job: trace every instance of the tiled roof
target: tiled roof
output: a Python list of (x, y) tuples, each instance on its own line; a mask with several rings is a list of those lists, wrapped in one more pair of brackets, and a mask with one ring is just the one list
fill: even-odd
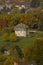
[(37, 64), (33, 61), (34, 62), (19, 62), (15, 64), (19, 65), (35, 65)]

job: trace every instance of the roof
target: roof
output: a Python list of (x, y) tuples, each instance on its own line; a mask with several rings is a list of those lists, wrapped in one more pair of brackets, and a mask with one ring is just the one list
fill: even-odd
[(25, 2), (25, 0), (12, 0), (15, 2)]
[(21, 23), (17, 25), (14, 27), (14, 30), (25, 30), (29, 28), (27, 25)]
[(30, 2), (25, 2), (19, 3), (21, 2), (16, 2), (15, 5), (21, 5), (30, 6)]
[(17, 65), (35, 65), (37, 64), (33, 61), (34, 62), (18, 62)]

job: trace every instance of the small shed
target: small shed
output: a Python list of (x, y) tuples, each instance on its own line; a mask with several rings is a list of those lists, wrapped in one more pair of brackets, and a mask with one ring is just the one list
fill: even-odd
[(26, 25), (21, 23), (17, 25), (14, 27), (15, 34), (20, 37), (27, 37), (25, 36), (29, 35), (28, 29), (30, 28)]

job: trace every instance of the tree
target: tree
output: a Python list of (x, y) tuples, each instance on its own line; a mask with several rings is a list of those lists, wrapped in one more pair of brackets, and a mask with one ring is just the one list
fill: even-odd
[(6, 20), (0, 19), (0, 27), (1, 31), (5, 26), (6, 28), (7, 23)]
[(7, 41), (9, 37), (9, 34), (6, 32), (2, 33), (2, 37), (1, 35), (3, 41)]
[(39, 64), (43, 65), (43, 37), (41, 38), (37, 38), (36, 40), (36, 44), (34, 45), (36, 48), (36, 53), (37, 51), (36, 55), (37, 55), (36, 59), (35, 59), (38, 65), (41, 65)]
[(12, 41), (17, 41), (17, 38), (14, 32), (12, 32), (9, 37), (9, 40)]
[(23, 59), (24, 55), (21, 49), (17, 44), (15, 47), (15, 48), (18, 53), (20, 59)]
[(9, 55), (3, 63), (3, 65), (14, 65), (14, 61), (15, 61), (14, 57), (10, 55), (10, 57)]
[(16, 45), (12, 48), (11, 53), (11, 55), (14, 56), (16, 62), (20, 62), (24, 61), (24, 54), (21, 48), (17, 45)]
[(25, 8), (22, 8), (20, 12), (21, 13), (25, 13)]
[(40, 30), (43, 30), (43, 13), (40, 13)]
[(25, 53), (25, 61), (34, 61), (38, 64), (36, 65), (41, 65), (39, 64), (43, 65), (43, 38), (37, 38), (33, 44), (29, 46), (28, 46), (24, 49)]
[(19, 9), (15, 7), (16, 8), (14, 8), (10, 11), (13, 12), (15, 14), (19, 13)]

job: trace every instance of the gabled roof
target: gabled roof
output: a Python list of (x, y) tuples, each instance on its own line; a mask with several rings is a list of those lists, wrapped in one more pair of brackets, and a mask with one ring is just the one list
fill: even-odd
[(29, 28), (27, 25), (21, 23), (17, 25), (14, 27), (14, 30), (25, 30)]

